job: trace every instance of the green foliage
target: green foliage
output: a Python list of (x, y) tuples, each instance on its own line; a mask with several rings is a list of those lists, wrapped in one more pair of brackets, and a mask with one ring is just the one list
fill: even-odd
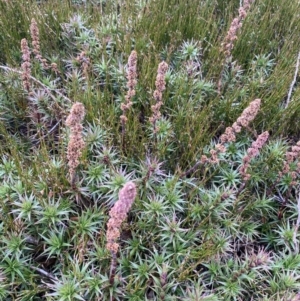
[[(226, 61), (221, 45), (233, 19), (238, 13), (240, 1), (159, 0), (111, 1), (0, 1), (0, 300), (190, 300), (297, 300), (300, 272), (299, 243), (299, 154), (296, 144), (299, 139), (299, 85), (292, 86), (292, 100), (286, 108), (285, 101), (293, 80), (300, 40), (297, 30), (300, 8), (298, 1), (254, 1), (238, 33), (230, 59)], [(137, 185), (138, 194), (131, 210), (121, 229), (115, 276), (111, 283), (112, 254), (106, 248), (106, 232), (110, 209), (117, 202), (119, 191), (130, 180)], [(86, 144), (76, 171), (75, 184), (69, 183), (67, 149), (71, 131), (64, 125), (72, 104), (77, 101), (83, 103), (86, 111), (82, 135)], [(204, 161), (203, 154), (211, 159), (226, 128), (234, 123), (251, 101), (261, 97), (261, 108), (255, 120), (237, 134), (236, 140), (224, 144), (226, 151), (217, 153), (218, 162)], [(48, 65), (48, 69), (31, 53), (31, 92), (24, 90), (22, 81), (20, 40), (26, 37), (31, 51), (34, 47), (29, 28), (33, 16), (37, 22), (40, 34), (40, 52)], [(127, 90), (127, 60), (132, 48), (138, 52), (137, 85), (132, 99), (133, 105), (127, 112), (126, 132), (123, 137), (120, 117)], [(149, 120), (155, 101), (153, 95), (158, 62), (167, 61), (166, 88), (162, 97), (161, 117), (155, 124), (157, 132)], [(269, 141), (251, 161), (247, 171), (251, 177), (246, 181), (241, 173), (249, 148), (258, 135), (267, 129), (270, 134)], [(291, 152), (297, 153), (293, 160), (288, 159)]]

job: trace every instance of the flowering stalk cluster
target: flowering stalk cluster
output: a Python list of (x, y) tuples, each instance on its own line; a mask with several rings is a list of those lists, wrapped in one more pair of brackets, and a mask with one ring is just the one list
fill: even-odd
[(242, 27), (242, 22), (246, 17), (249, 10), (251, 3), (255, 0), (244, 0), (244, 4), (239, 8), (239, 13), (238, 17), (234, 18), (231, 24), (229, 31), (228, 31), (224, 41), (222, 44), (222, 49), (225, 55), (226, 59), (229, 59), (234, 46), (234, 42), (237, 38), (237, 34), (238, 30)]
[(41, 63), (44, 69), (46, 69), (49, 67), (46, 61), (47, 60), (43, 58), (40, 52), (40, 42), (39, 31), (36, 20), (33, 18), (32, 17), (30, 28), (31, 37), (32, 41), (33, 51), (34, 54), (36, 59)]
[(155, 105), (151, 106), (151, 108), (153, 115), (152, 115), (149, 120), (153, 125), (154, 133), (157, 133), (158, 129), (156, 125), (156, 121), (160, 119), (161, 115), (160, 110), (160, 108), (162, 104), (162, 93), (165, 89), (166, 82), (165, 81), (165, 76), (168, 69), (168, 64), (164, 61), (159, 64), (155, 83), (156, 89), (153, 94), (153, 96), (156, 102)]
[(22, 57), (23, 63), (21, 64), (22, 72), (22, 76), (21, 76), (23, 84), (24, 89), (28, 92), (30, 92), (31, 88), (30, 78), (31, 76), (31, 69), (30, 56), (30, 52), (27, 41), (25, 38), (21, 40), (21, 47)]
[(66, 120), (66, 124), (70, 129), (71, 133), (70, 135), (70, 139), (68, 144), (67, 155), (69, 169), (70, 179), (71, 184), (74, 185), (75, 183), (75, 171), (79, 163), (79, 159), (82, 153), (82, 151), (85, 145), (82, 135), (83, 126), (81, 124), (84, 118), (85, 114), (85, 109), (82, 103), (76, 102), (72, 107), (69, 115)]
[(248, 148), (247, 153), (247, 154), (243, 159), (243, 163), (239, 170), (240, 173), (243, 178), (244, 181), (246, 181), (250, 179), (250, 174), (248, 173), (247, 172), (248, 167), (250, 166), (250, 162), (252, 158), (253, 158), (260, 154), (260, 150), (266, 142), (269, 136), (269, 135), (268, 131), (265, 131), (257, 137), (257, 138), (252, 144), (250, 148)]
[(137, 82), (137, 52), (133, 50), (130, 55), (128, 59), (127, 78), (127, 86), (128, 90), (126, 95), (125, 98), (125, 103), (121, 104), (122, 115), (120, 117), (121, 122), (122, 126), (122, 134), (124, 140), (125, 132), (125, 125), (127, 121), (126, 113), (131, 107), (133, 103), (132, 104), (132, 99), (135, 95), (136, 93), (135, 89)]

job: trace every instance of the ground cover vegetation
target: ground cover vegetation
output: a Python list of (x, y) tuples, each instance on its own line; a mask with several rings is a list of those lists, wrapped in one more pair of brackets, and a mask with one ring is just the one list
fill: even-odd
[(300, 205), (300, 89), (299, 83), (300, 39), (299, 30), (300, 2), (295, 0), (231, 0), (188, 0), (8, 1), (0, 0), (0, 300), (190, 300), (300, 300), (300, 266), (299, 243)]

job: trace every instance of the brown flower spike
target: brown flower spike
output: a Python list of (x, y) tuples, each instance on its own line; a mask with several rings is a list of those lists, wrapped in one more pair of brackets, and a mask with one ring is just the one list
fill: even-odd
[(76, 57), (76, 61), (80, 63), (81, 64), (81, 68), (86, 78), (88, 77), (88, 69), (91, 63), (90, 64), (90, 60), (87, 56), (85, 51), (83, 51)]
[(128, 59), (127, 78), (127, 86), (128, 90), (126, 95), (125, 98), (125, 103), (121, 104), (122, 115), (120, 117), (121, 122), (122, 126), (122, 135), (123, 143), (124, 145), (125, 133), (125, 125), (127, 121), (126, 113), (131, 107), (133, 103), (132, 104), (132, 99), (135, 95), (136, 93), (135, 89), (137, 82), (137, 52), (133, 50), (130, 55)]
[(261, 100), (259, 99), (255, 99), (255, 100), (251, 102), (247, 108), (243, 111), (240, 117), (238, 117), (237, 121), (233, 123), (232, 127), (227, 127), (224, 134), (220, 136), (221, 143), (223, 144), (227, 142), (234, 142), (236, 138), (235, 134), (240, 132), (243, 126), (244, 127), (248, 127), (249, 123), (254, 120), (260, 108)]
[(226, 148), (224, 144), (228, 142), (234, 142), (236, 139), (236, 134), (240, 132), (243, 127), (248, 127), (249, 123), (254, 120), (259, 110), (261, 101), (260, 99), (256, 99), (249, 104), (249, 105), (242, 113), (238, 118), (236, 122), (234, 122), (232, 126), (225, 129), (225, 133), (221, 135), (220, 140), (221, 143), (217, 144), (214, 149), (210, 151), (211, 156), (209, 159), (206, 155), (202, 155), (201, 160), (202, 164), (208, 163), (217, 164), (219, 161), (218, 154), (226, 152)]
[(243, 159), (243, 164), (240, 168), (239, 171), (244, 181), (245, 181), (249, 180), (250, 176), (251, 175), (247, 173), (247, 170), (250, 165), (250, 163), (251, 159), (255, 157), (259, 154), (260, 150), (266, 142), (269, 136), (269, 135), (268, 131), (265, 131), (257, 137), (257, 139), (252, 143), (251, 147), (247, 150), (247, 154)]
[(71, 133), (70, 135), (70, 139), (68, 144), (67, 155), (69, 169), (70, 179), (71, 184), (74, 185), (75, 183), (75, 171), (79, 163), (79, 159), (82, 153), (83, 147), (84, 149), (85, 144), (82, 137), (82, 132), (83, 128), (82, 124), (81, 124), (84, 118), (85, 114), (85, 109), (82, 103), (77, 102), (72, 106), (70, 114), (66, 120), (66, 124), (70, 129)]
[(127, 80), (127, 86), (128, 90), (126, 95), (125, 98), (125, 103), (121, 103), (121, 109), (123, 113), (120, 118), (123, 126), (127, 121), (126, 115), (126, 111), (129, 110), (132, 105), (132, 99), (135, 95), (136, 91), (135, 92), (135, 87), (137, 83), (137, 52), (133, 50), (130, 55), (128, 59)]
[(295, 171), (293, 171), (290, 173), (293, 180), (292, 184), (294, 184), (296, 185), (297, 174), (300, 174), (300, 141), (298, 141), (296, 145), (292, 146), (291, 151), (286, 152), (285, 157), (285, 159), (283, 163), (283, 167), (282, 171), (279, 172), (279, 179), (283, 177), (284, 175), (289, 173), (290, 171), (290, 164), (298, 160), (297, 167)]
[(48, 67), (48, 63), (47, 65), (46, 59), (43, 58), (40, 52), (40, 40), (39, 31), (36, 20), (33, 18), (32, 17), (30, 28), (31, 37), (32, 41), (33, 51), (34, 54), (36, 59), (41, 62), (42, 65), (44, 69), (47, 69)]
[(122, 223), (126, 218), (129, 211), (133, 203), (137, 193), (136, 189), (136, 185), (132, 182), (127, 182), (124, 186), (119, 193), (119, 198), (109, 213), (110, 218), (107, 224), (107, 233), (106, 235), (107, 239), (107, 243), (106, 248), (110, 251), (115, 255), (116, 255), (120, 244), (116, 243), (120, 236), (120, 228)]
[(238, 17), (234, 18), (228, 31), (224, 41), (222, 44), (223, 51), (226, 57), (226, 59), (229, 59), (234, 46), (234, 41), (237, 40), (237, 35), (238, 31), (242, 26), (242, 21), (245, 19), (250, 8), (251, 3), (255, 1), (253, 0), (245, 0), (243, 6), (240, 6), (239, 10), (239, 14)]
[(127, 182), (124, 186), (119, 193), (119, 198), (113, 207), (109, 212), (110, 218), (107, 224), (107, 231), (106, 235), (107, 241), (106, 247), (111, 253), (111, 260), (109, 283), (113, 286), (116, 271), (117, 263), (116, 257), (119, 246), (118, 242), (117, 242), (120, 236), (120, 230), (122, 222), (126, 219), (128, 213), (133, 203), (137, 193), (135, 184), (132, 182)]
[(159, 64), (155, 83), (156, 89), (153, 94), (154, 99), (156, 100), (156, 104), (150, 107), (153, 113), (152, 117), (150, 117), (149, 121), (153, 124), (154, 132), (155, 134), (158, 130), (156, 126), (156, 121), (160, 119), (161, 114), (160, 112), (160, 108), (162, 104), (162, 93), (165, 89), (166, 82), (165, 81), (165, 76), (168, 69), (168, 64), (164, 61)]
[(24, 89), (28, 92), (30, 92), (31, 88), (30, 80), (31, 74), (30, 52), (27, 41), (25, 38), (21, 40), (21, 45), (22, 57), (23, 63), (21, 64), (22, 72), (22, 80)]

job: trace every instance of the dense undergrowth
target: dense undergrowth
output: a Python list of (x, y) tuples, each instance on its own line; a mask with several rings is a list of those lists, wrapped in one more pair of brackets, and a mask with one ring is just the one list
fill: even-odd
[[(300, 3), (295, 0), (256, 0), (246, 7), (247, 1), (200, 0), (68, 1), (0, 1), (0, 300), (269, 300), (299, 300), (300, 257), (299, 252), (300, 198), (299, 184), (300, 166), (300, 131), (299, 48), (300, 42), (299, 27)], [(128, 182), (135, 187), (132, 202), (116, 222)], [(240, 22), (238, 30), (234, 30), (234, 17)]]

